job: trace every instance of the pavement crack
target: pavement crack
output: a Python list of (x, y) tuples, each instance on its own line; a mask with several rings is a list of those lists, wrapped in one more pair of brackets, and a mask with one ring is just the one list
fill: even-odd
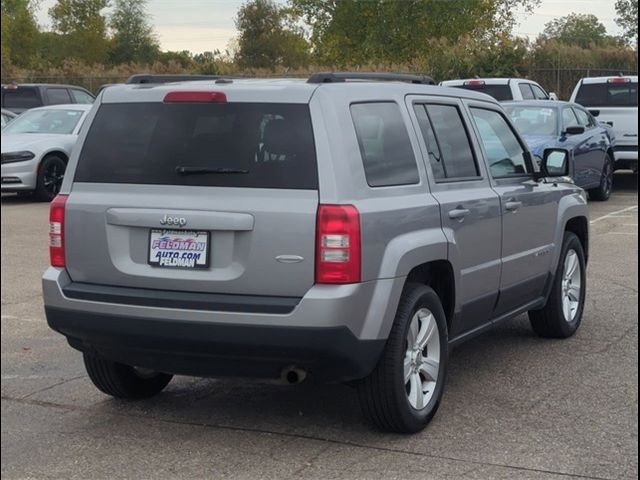
[(28, 394), (20, 398), (20, 400), (25, 400), (35, 395), (52, 389), (56, 387), (70, 382), (85, 377), (85, 375), (80, 375), (70, 378), (66, 379), (35, 391)]
[[(487, 462), (444, 455), (439, 455), (396, 448), (365, 444), (351, 441), (319, 436), (265, 429), (253, 427), (245, 427), (210, 423), (159, 418), (153, 415), (143, 415), (119, 412), (108, 412), (112, 415), (123, 417), (154, 421), (160, 423), (248, 433), (279, 436), (285, 438), (323, 442), (328, 444), (327, 449), (331, 445), (337, 445), (388, 453), (408, 455), (421, 458), (426, 458), (479, 466), (501, 468), (524, 472), (555, 475), (570, 478), (577, 478), (591, 480), (613, 480), (612, 478), (580, 474), (494, 462)], [(0, 399), (13, 402), (69, 411), (91, 411), (92, 407), (84, 407), (37, 400), (26, 398), (14, 397), (2, 395)], [(309, 466), (305, 465), (302, 470)]]

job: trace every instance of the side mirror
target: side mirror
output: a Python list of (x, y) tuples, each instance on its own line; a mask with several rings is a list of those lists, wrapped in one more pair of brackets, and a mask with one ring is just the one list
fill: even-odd
[(549, 99), (553, 101), (558, 101), (559, 99), (559, 98), (555, 92), (550, 92), (549, 95)]
[(598, 117), (600, 115), (601, 111), (599, 110), (591, 109), (593, 110), (589, 110), (589, 111), (593, 117)]
[(561, 149), (545, 149), (541, 165), (541, 173), (547, 177), (561, 177), (569, 175), (569, 154), (567, 150)]
[(567, 135), (577, 135), (584, 134), (585, 132), (585, 127), (583, 126), (571, 126), (566, 128), (564, 133)]

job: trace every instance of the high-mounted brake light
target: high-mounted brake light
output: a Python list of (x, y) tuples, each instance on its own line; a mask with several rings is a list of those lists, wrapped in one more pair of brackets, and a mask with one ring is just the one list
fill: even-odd
[(608, 83), (619, 84), (630, 83), (631, 81), (631, 79), (627, 77), (613, 77), (608, 79)]
[(66, 267), (66, 262), (64, 244), (64, 229), (65, 207), (68, 196), (60, 194), (56, 196), (50, 204), (49, 227), (49, 242), (50, 262), (51, 266), (58, 267)]
[(166, 94), (164, 98), (164, 103), (227, 103), (227, 98), (224, 92), (210, 91), (174, 91)]
[(485, 81), (479, 80), (473, 79), (475, 80), (469, 80), (464, 82), (464, 85), (469, 86), (476, 86), (476, 87), (485, 85)]
[(317, 214), (316, 249), (315, 283), (336, 284), (356, 283), (361, 281), (361, 240), (359, 211), (352, 205), (320, 205)]

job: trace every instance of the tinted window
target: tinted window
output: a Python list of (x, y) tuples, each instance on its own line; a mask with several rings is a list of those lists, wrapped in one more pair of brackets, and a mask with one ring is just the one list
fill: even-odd
[(3, 90), (2, 97), (2, 106), (6, 108), (23, 108), (27, 109), (42, 106), (42, 102), (38, 96), (36, 89), (32, 88), (19, 87), (14, 90)]
[(76, 89), (71, 89), (72, 96), (73, 96), (76, 103), (83, 104), (89, 104), (93, 103), (94, 99), (91, 95), (84, 91)]
[(533, 99), (535, 98), (532, 90), (529, 84), (524, 83), (520, 83), (519, 86), (520, 91), (523, 97), (523, 99)]
[(471, 108), (472, 114), (480, 135), (488, 160), (492, 176), (496, 178), (527, 174), (527, 168), (524, 149), (511, 129), (506, 119), (499, 113), (494, 111), (476, 108)]
[(375, 103), (355, 104), (351, 106), (351, 113), (362, 158), (367, 182), (371, 186), (387, 186), (419, 183), (419, 176), (415, 156), (410, 141), (406, 127), (397, 104), (389, 102), (387, 103)]
[(504, 101), (513, 100), (513, 97), (510, 86), (505, 84), (501, 85), (495, 85), (482, 84), (478, 85), (459, 85), (455, 88), (462, 88), (470, 90), (476, 91), (487, 94), (493, 97), (499, 101)]
[[(84, 182), (180, 185), (304, 189), (317, 189), (317, 170), (310, 114), (307, 105), (240, 103), (214, 104), (122, 103), (102, 105), (91, 125), (79, 159), (75, 181)], [(185, 167), (192, 172), (200, 170), (200, 174), (177, 174), (177, 167)], [(237, 173), (204, 173), (203, 170), (231, 169)]]
[(448, 105), (417, 105), (415, 108), (423, 135), (429, 151), (429, 159), (435, 179), (457, 179), (474, 178), (479, 176), (478, 169), (464, 124), (459, 111), (457, 107)]
[(576, 97), (575, 102), (587, 107), (596, 106), (617, 106), (638, 107), (638, 82), (630, 82), (628, 83), (610, 83), (582, 84), (579, 89)]
[(543, 107), (536, 107), (528, 106), (524, 107), (516, 106), (506, 106), (505, 110), (520, 133), (524, 135), (556, 135), (557, 129), (557, 113), (556, 109)]
[(71, 98), (67, 89), (61, 88), (48, 88), (47, 91), (47, 96), (49, 104), (54, 105), (59, 104), (63, 104), (72, 103)]
[(567, 107), (562, 109), (563, 127), (564, 129), (575, 126), (579, 126), (578, 120), (573, 109)]
[(19, 116), (4, 128), (3, 133), (36, 133), (59, 134), (72, 134), (84, 112), (77, 110), (47, 109), (29, 110)]
[(549, 99), (547, 93), (538, 86), (536, 85), (532, 84), (530, 85), (534, 93), (535, 98), (539, 100), (544, 100)]

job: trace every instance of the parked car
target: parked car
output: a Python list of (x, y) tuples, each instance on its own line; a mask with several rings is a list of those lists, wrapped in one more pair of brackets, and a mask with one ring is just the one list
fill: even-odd
[(294, 384), (309, 376), (324, 381), (349, 381), (356, 384), (365, 416), (381, 429), (411, 433), (422, 429), (435, 414), (443, 394), (450, 348), (504, 321), (528, 311), (534, 331), (543, 337), (569, 338), (580, 326), (586, 290), (589, 226), (585, 192), (567, 178), (569, 157), (565, 149), (547, 149), (537, 173), (530, 153), (500, 105), (485, 94), (427, 85), (432, 79), (410, 75), (328, 73), (301, 80), (235, 80), (214, 84), (209, 81), (157, 85), (142, 89), (131, 84), (105, 89), (72, 156), (60, 195), (52, 202), (50, 212), (50, 267), (43, 276), (43, 296), (49, 326), (66, 336), (71, 346), (82, 351), (88, 375), (98, 389), (118, 398), (141, 398), (158, 394), (175, 375), (277, 377)]
[(92, 105), (76, 104), (78, 105), (60, 105), (36, 108), (23, 113), (2, 130), (1, 165), (2, 182), (1, 187), (2, 192), (34, 193), (39, 200), (51, 201), (59, 191), (63, 180), (68, 160), (78, 137), (83, 121)]
[(90, 92), (81, 87), (69, 85), (51, 84), (19, 84), (14, 83), (10, 84), (2, 85), (1, 92), (1, 102), (2, 108), (18, 114), (30, 109), (45, 106), (63, 104), (92, 104), (95, 98)]
[(608, 200), (612, 190), (613, 180), (614, 134), (608, 126), (600, 124), (584, 107), (574, 103), (555, 101), (529, 101), (527, 102), (505, 102), (504, 107), (513, 122), (530, 147), (532, 153), (540, 160), (546, 148), (564, 148), (570, 152), (571, 164), (570, 172), (576, 184), (589, 192), (590, 198), (602, 201)]
[(1, 112), (1, 121), (0, 128), (4, 128), (7, 124), (17, 116), (16, 114), (8, 110), (2, 109)]
[(471, 79), (465, 79), (451, 80), (440, 82), (441, 86), (460, 88), (484, 93), (494, 97), (497, 101), (548, 100), (556, 100), (558, 99), (555, 93), (548, 93), (537, 82), (521, 78), (475, 78)]
[(571, 101), (578, 103), (589, 109), (592, 114), (597, 117), (599, 121), (609, 124), (614, 130), (616, 137), (616, 144), (614, 148), (615, 169), (631, 169), (638, 172), (638, 76), (616, 76), (614, 77), (593, 77), (580, 79), (571, 96)]

